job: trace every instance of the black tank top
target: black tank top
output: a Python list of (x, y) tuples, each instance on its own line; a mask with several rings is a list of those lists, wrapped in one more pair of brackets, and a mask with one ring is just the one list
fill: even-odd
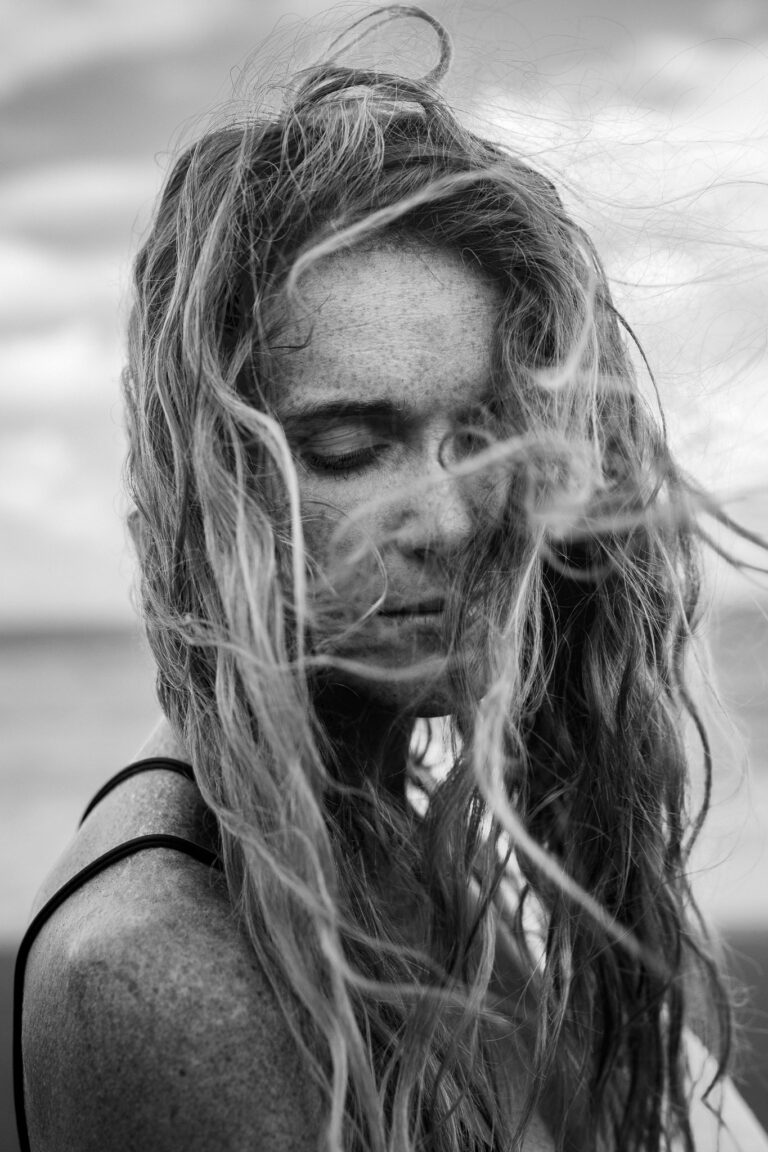
[[(30, 1152), (29, 1138), (25, 1110), (21, 1034), (24, 981), (27, 958), (32, 946), (40, 931), (50, 917), (71, 895), (82, 887), (91, 879), (114, 863), (141, 851), (154, 848), (172, 848), (187, 854), (205, 865), (221, 869), (221, 860), (215, 852), (183, 837), (167, 834), (147, 834), (124, 841), (98, 857), (79, 871), (49, 898), (30, 923), (22, 939), (16, 959), (14, 981), (13, 1027), (13, 1058), (14, 1098), (18, 1135), (21, 1152)], [(101, 800), (116, 786), (132, 776), (156, 768), (169, 769), (182, 775), (194, 783), (191, 766), (179, 760), (161, 757), (139, 760), (116, 774), (99, 790), (88, 805), (81, 819), (80, 825)]]

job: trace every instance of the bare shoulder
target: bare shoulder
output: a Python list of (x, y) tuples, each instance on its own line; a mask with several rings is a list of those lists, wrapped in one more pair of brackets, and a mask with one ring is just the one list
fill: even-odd
[[(196, 861), (168, 848), (138, 853), (98, 874), (57, 909), (33, 945), (27, 965), (22, 1033), (26, 1107), (33, 1152), (144, 1149), (170, 1150), (261, 1149), (265, 1152), (316, 1147), (318, 1126), (316, 1101), (277, 996), (233, 917), (223, 879)], [(72, 852), (59, 869), (60, 876), (72, 870)], [(75, 843), (75, 858), (88, 851)]]

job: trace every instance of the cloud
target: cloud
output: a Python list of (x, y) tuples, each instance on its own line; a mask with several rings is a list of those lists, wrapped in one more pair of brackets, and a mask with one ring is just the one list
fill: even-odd
[(150, 157), (146, 161), (94, 159), (39, 165), (15, 172), (0, 181), (0, 229), (6, 237), (41, 236), (60, 247), (94, 247), (109, 238), (117, 252), (127, 246), (131, 229), (139, 226), (160, 186), (160, 171)]
[(176, 48), (202, 39), (214, 29), (227, 23), (242, 5), (235, 0), (218, 0), (214, 5), (208, 0), (133, 0), (129, 5), (120, 0), (100, 0), (96, 2), (63, 4), (58, 0), (25, 0), (23, 5), (6, 5), (3, 14), (3, 36), (0, 40), (0, 94), (7, 94), (39, 77), (77, 68), (91, 60), (115, 54), (139, 55), (166, 46)]
[(47, 325), (80, 315), (94, 317), (115, 316), (122, 288), (119, 282), (119, 255), (113, 251), (89, 253), (60, 253), (51, 247), (0, 236), (0, 265), (4, 269), (0, 283), (0, 331)]
[(16, 410), (33, 412), (50, 406), (99, 404), (109, 408), (117, 397), (117, 383), (122, 365), (121, 345), (114, 328), (102, 327), (96, 321), (78, 317), (47, 328), (32, 328), (21, 334), (0, 339), (0, 411)]
[(768, 482), (768, 459), (761, 447), (768, 433), (768, 361), (765, 318), (768, 313), (768, 147), (764, 131), (768, 92), (768, 47), (718, 39), (691, 45), (682, 35), (656, 31), (633, 43), (633, 57), (626, 53), (595, 63), (588, 86), (575, 87), (541, 77), (532, 91), (481, 90), (476, 104), (480, 120), (494, 124), (517, 151), (548, 172), (563, 191), (568, 207), (595, 240), (613, 283), (617, 301), (642, 340), (656, 370), (678, 450), (703, 481), (721, 485), (724, 460), (738, 458), (736, 482), (751, 487)]

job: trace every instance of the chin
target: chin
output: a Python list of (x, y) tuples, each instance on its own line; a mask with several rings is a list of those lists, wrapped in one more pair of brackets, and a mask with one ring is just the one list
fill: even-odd
[(459, 693), (466, 698), (467, 691), (476, 700), (482, 695), (479, 676), (473, 671), (468, 680), (467, 673), (478, 662), (456, 653), (447, 654), (443, 632), (431, 622), (407, 622), (405, 626), (368, 627), (352, 638), (348, 635), (341, 644), (331, 640), (316, 647), (315, 651), (328, 659), (326, 677), (339, 685), (348, 688), (377, 707), (404, 716), (429, 717), (453, 714), (460, 708)]

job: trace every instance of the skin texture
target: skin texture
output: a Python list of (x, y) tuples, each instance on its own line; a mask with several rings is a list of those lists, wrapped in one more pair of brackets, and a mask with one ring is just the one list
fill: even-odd
[[(448, 652), (442, 607), (459, 554), (471, 545), (479, 507), (493, 504), (492, 479), (487, 473), (460, 477), (452, 469), (485, 444), (469, 431), (477, 429), (490, 386), (492, 346), (501, 297), (497, 284), (457, 254), (401, 238), (398, 242), (337, 253), (311, 267), (299, 280), (297, 297), (289, 302), (275, 349), (275, 414), (282, 423), (296, 460), (307, 550), (315, 565), (315, 651), (356, 662), (356, 670), (337, 669), (317, 686), (316, 707), (330, 733), (346, 751), (351, 771), (374, 773), (394, 790), (401, 790), (413, 715), (443, 715), (453, 710), (450, 669), (458, 654)], [(339, 615), (348, 628), (339, 641)], [(401, 611), (418, 607), (431, 609), (423, 614)], [(330, 607), (333, 618), (329, 628), (323, 614)]]
[[(319, 1104), (287, 1027), (277, 993), (262, 976), (250, 946), (235, 924), (223, 878), (176, 851), (156, 848), (112, 865), (67, 900), (44, 927), (29, 956), (25, 986), (23, 1038), (27, 1115), (33, 1152), (132, 1152), (151, 1148), (157, 1152), (316, 1149), (320, 1118)], [(38, 905), (81, 867), (110, 847), (134, 836), (163, 830), (205, 844), (200, 797), (191, 783), (166, 770), (155, 770), (122, 783), (98, 805), (44, 885)], [(143, 754), (171, 754), (162, 730), (153, 741), (161, 753), (148, 746)]]
[[(336, 599), (351, 624), (377, 608), (350, 636), (330, 644), (332, 652), (360, 661), (368, 670), (345, 678), (369, 701), (395, 715), (439, 715), (450, 711), (451, 695), (441, 611), (393, 616), (392, 612), (424, 605), (437, 609), (445, 599), (453, 565), (472, 541), (479, 503), (488, 500), (489, 476), (458, 476), (451, 468), (484, 445), (470, 434), (489, 392), (493, 336), (500, 303), (499, 288), (455, 253), (404, 241), (398, 245), (342, 252), (313, 266), (299, 281), (299, 298), (280, 337), (275, 412), (284, 427), (297, 460), (307, 549), (319, 568), (318, 590)], [(370, 405), (370, 411), (335, 411), (343, 405)], [(320, 651), (325, 650), (321, 618), (315, 638)]]

